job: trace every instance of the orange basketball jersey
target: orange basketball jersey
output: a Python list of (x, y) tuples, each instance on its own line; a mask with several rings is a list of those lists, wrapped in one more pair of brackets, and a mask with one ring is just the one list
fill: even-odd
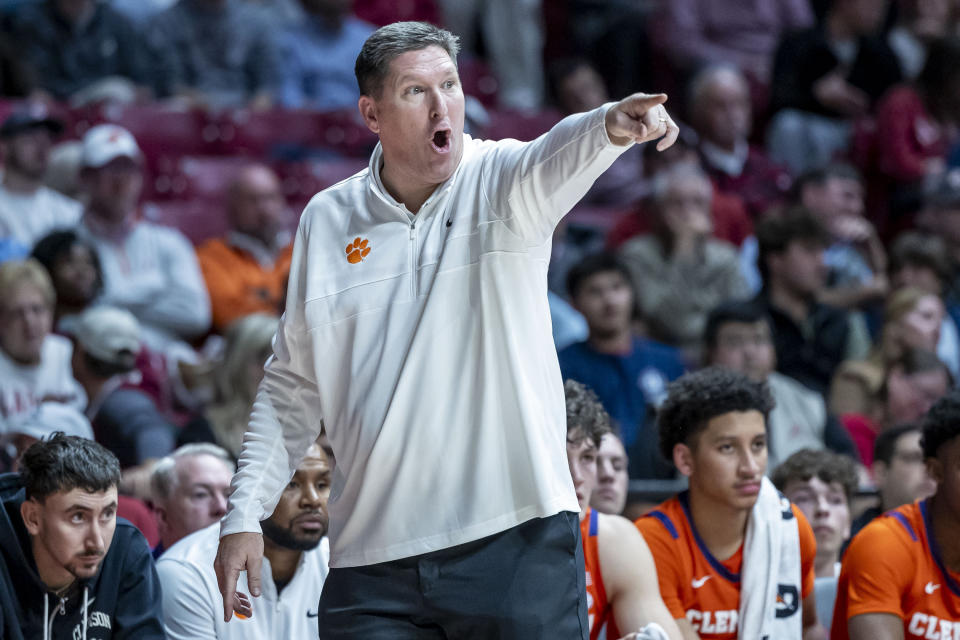
[[(740, 597), (740, 573), (743, 557), (743, 545), (732, 556), (723, 562), (714, 557), (703, 542), (694, 526), (689, 512), (687, 491), (663, 503), (635, 522), (644, 537), (655, 560), (661, 595), (669, 611), (675, 619), (686, 618), (702, 639), (737, 640)], [(802, 606), (801, 600), (813, 590), (814, 580), (815, 539), (811, 528), (803, 515), (795, 505), (791, 505), (792, 512), (797, 520), (801, 553), (801, 574), (797, 578), (802, 594), (800, 599), (793, 597), (790, 602), (780, 602), (781, 606), (796, 610)]]
[(960, 639), (960, 574), (949, 571), (943, 563), (937, 543), (933, 536), (928, 511), (928, 501), (901, 506), (872, 521), (851, 542), (844, 557), (838, 584), (831, 634), (833, 640), (845, 640), (849, 637), (847, 621), (854, 616), (871, 613), (888, 613), (902, 618), (905, 639)]
[(586, 571), (586, 583), (590, 640), (596, 640), (599, 636), (600, 632), (611, 612), (604, 587), (598, 549), (598, 512), (590, 507), (580, 523), (581, 535)]

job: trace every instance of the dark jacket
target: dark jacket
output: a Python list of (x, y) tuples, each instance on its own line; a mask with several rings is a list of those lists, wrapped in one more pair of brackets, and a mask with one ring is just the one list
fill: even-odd
[[(19, 474), (2, 474), (0, 480), (0, 636), (6, 640), (73, 639), (82, 637), (85, 626), (87, 639), (163, 639), (160, 584), (146, 540), (132, 524), (118, 517), (113, 539), (96, 577), (75, 583), (63, 599), (48, 591), (39, 578), (31, 547), (31, 542), (20, 513), (20, 506), (26, 497)], [(49, 629), (44, 629), (45, 604), (52, 623)], [(84, 598), (88, 604), (84, 612)]]

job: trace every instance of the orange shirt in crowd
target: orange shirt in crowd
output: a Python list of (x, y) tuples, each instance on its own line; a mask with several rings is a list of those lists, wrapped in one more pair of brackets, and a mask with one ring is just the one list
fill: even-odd
[(604, 587), (598, 549), (598, 512), (593, 509), (589, 509), (580, 522), (581, 535), (586, 571), (586, 584), (590, 640), (597, 640), (604, 625), (608, 619), (612, 620), (611, 612)]
[(960, 574), (948, 570), (944, 564), (932, 532), (928, 511), (928, 501), (901, 506), (872, 521), (851, 542), (844, 557), (838, 584), (831, 633), (832, 640), (846, 640), (849, 636), (847, 621), (860, 614), (879, 613), (891, 614), (902, 618), (905, 639), (960, 639)]
[[(728, 560), (720, 561), (711, 554), (694, 527), (687, 503), (687, 492), (666, 501), (635, 522), (645, 539), (655, 560), (661, 595), (669, 611), (675, 619), (686, 618), (702, 639), (737, 640), (740, 594), (740, 573), (743, 557), (743, 545)], [(802, 598), (806, 598), (813, 589), (815, 575), (814, 566), (816, 544), (813, 532), (805, 517), (795, 505), (790, 505), (797, 520), (801, 555)]]
[(266, 269), (248, 252), (231, 246), (222, 239), (211, 239), (197, 249), (199, 263), (210, 295), (214, 331), (224, 331), (235, 319), (257, 312), (279, 314), (284, 296), (292, 253), (292, 244), (281, 251), (272, 267)]

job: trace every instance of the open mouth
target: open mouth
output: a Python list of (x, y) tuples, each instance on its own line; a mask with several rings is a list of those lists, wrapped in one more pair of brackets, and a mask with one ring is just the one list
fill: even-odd
[(435, 131), (431, 139), (431, 145), (436, 152), (441, 153), (448, 153), (450, 149), (451, 135), (451, 131), (448, 129)]

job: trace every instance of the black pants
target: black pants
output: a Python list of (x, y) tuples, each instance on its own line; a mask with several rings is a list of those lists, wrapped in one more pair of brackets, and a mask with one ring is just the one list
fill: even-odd
[(563, 512), (546, 518), (535, 519), (483, 539), (431, 553), (373, 565), (332, 569), (324, 584), (319, 606), (318, 622), (321, 639), (403, 640), (407, 639), (548, 640), (587, 640), (589, 635), (586, 606), (585, 575), (578, 514)]

